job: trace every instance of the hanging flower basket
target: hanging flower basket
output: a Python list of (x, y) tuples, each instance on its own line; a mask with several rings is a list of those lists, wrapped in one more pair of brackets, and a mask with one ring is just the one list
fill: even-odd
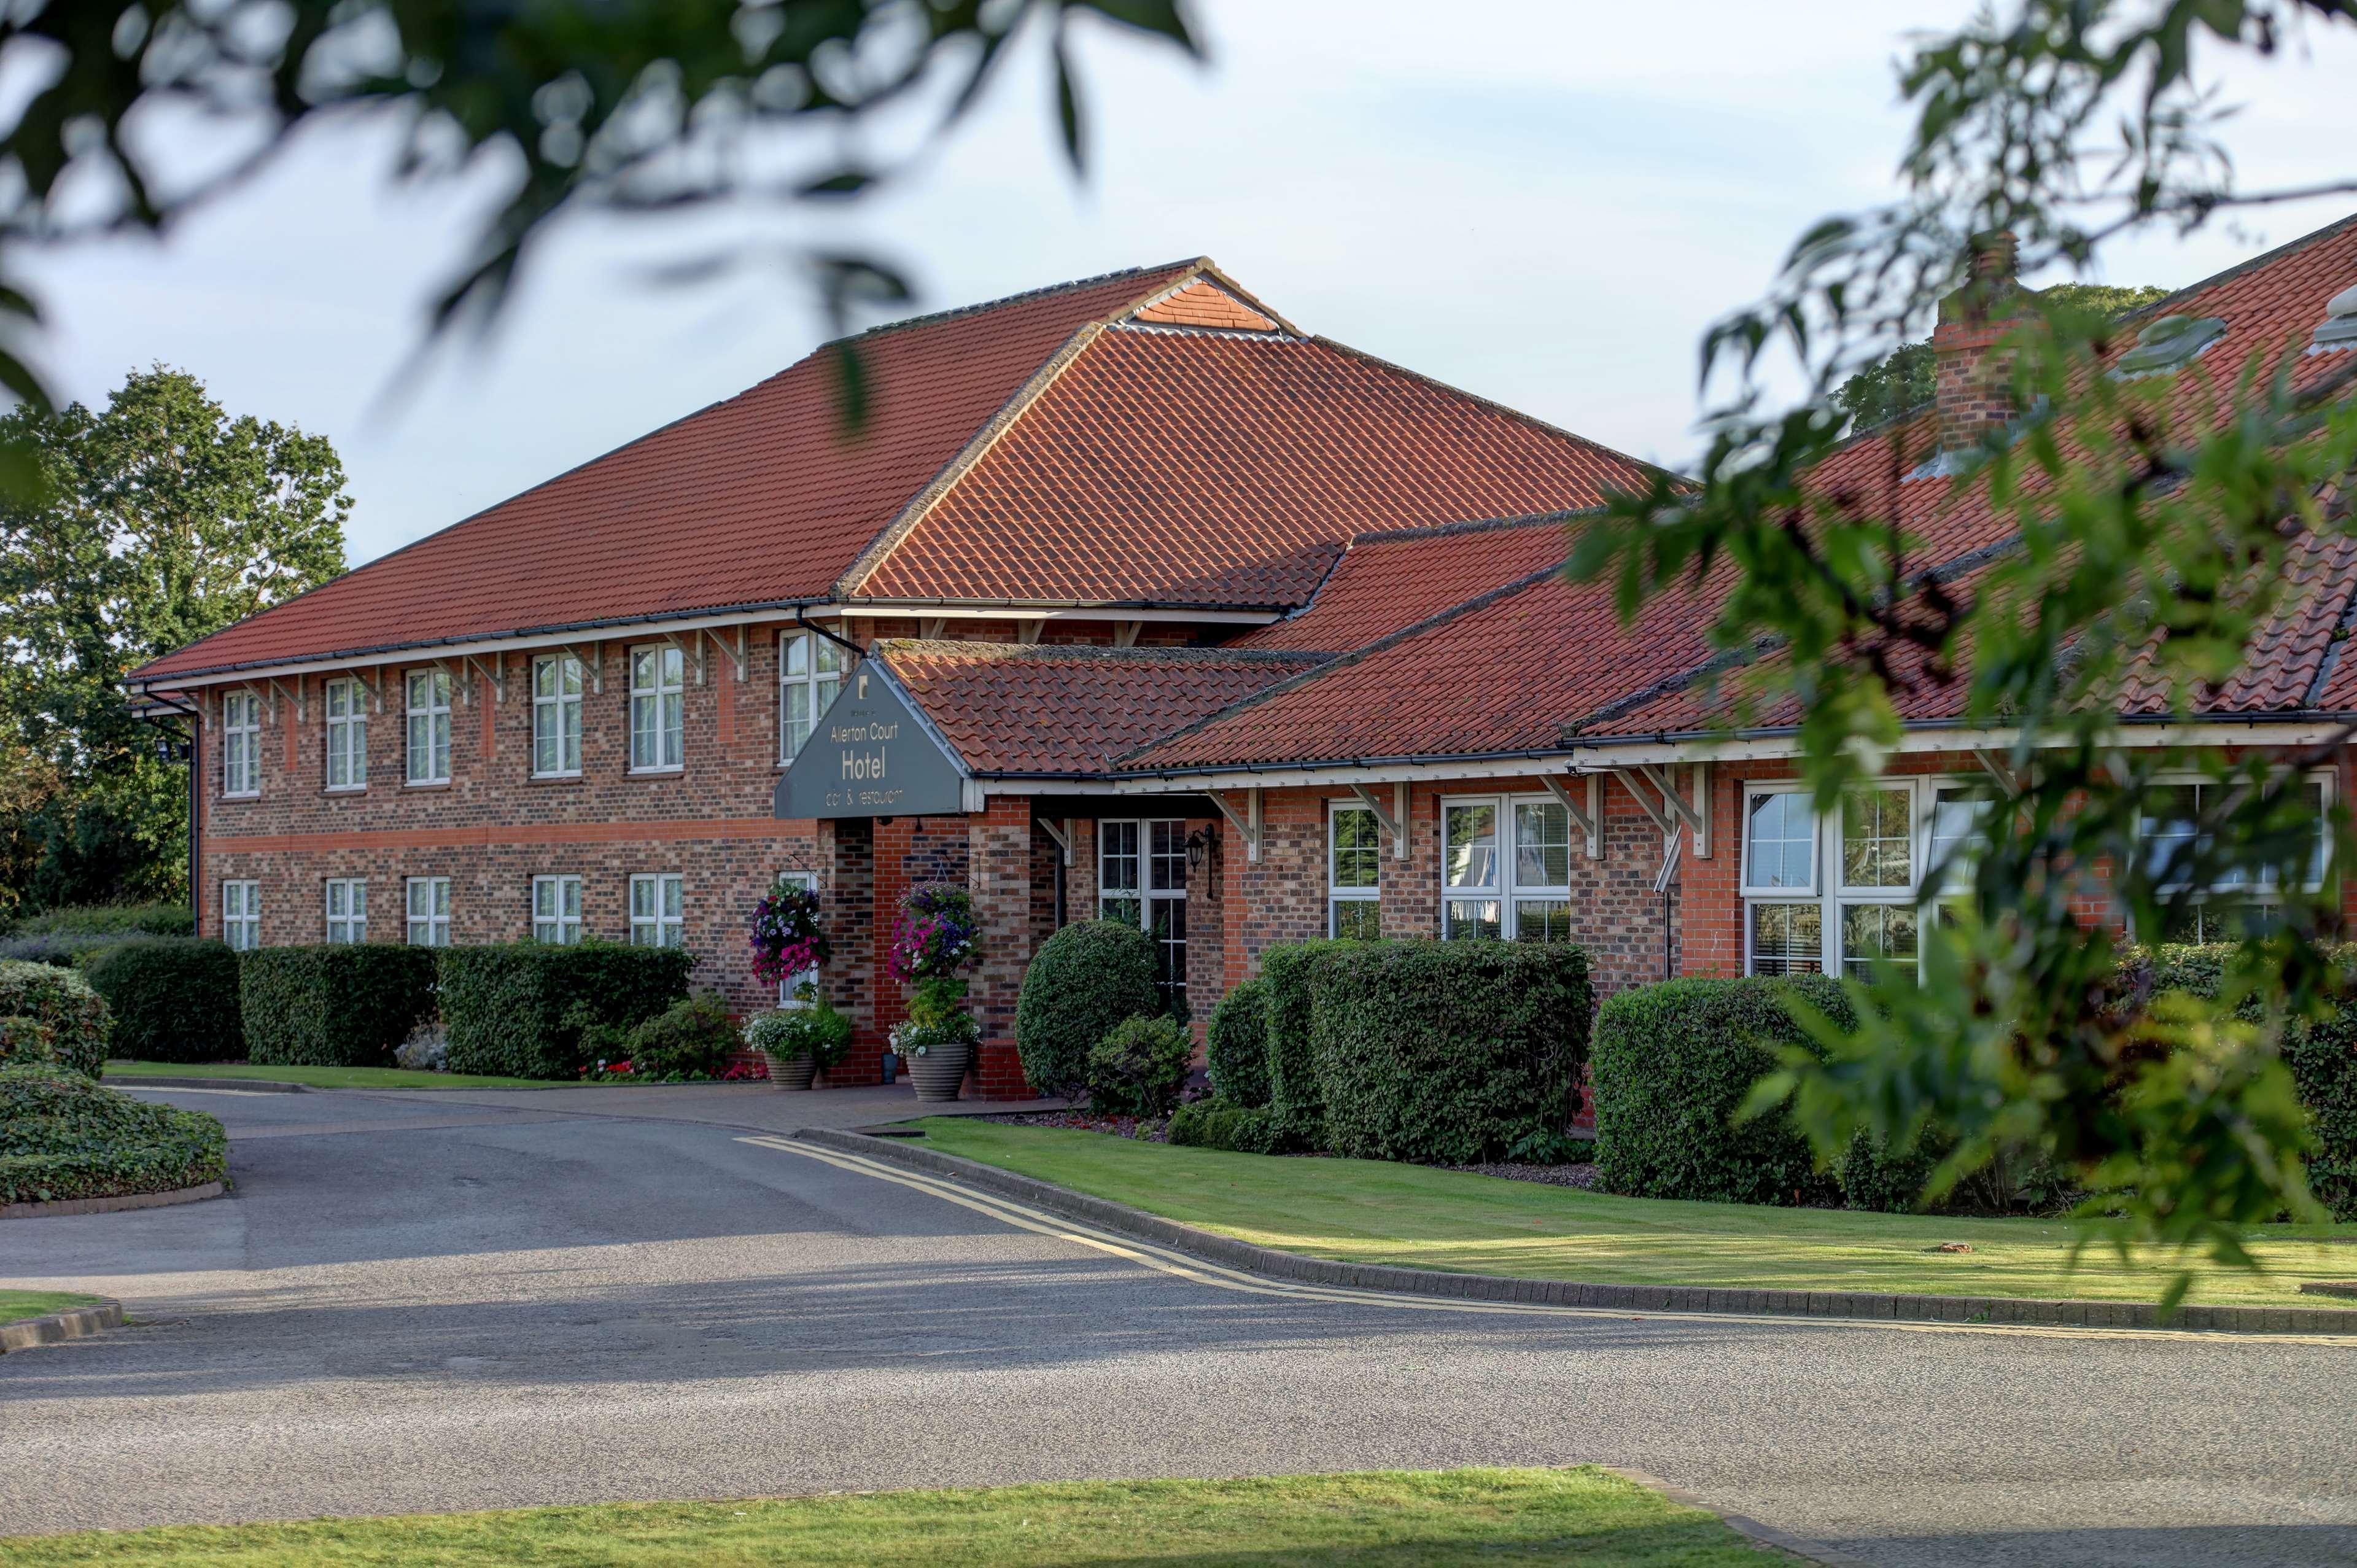
[(782, 983), (813, 968), (831, 956), (831, 946), (820, 927), (820, 902), (817, 893), (780, 878), (756, 906), (752, 918), (749, 942), (755, 976), (767, 983)]
[(950, 978), (979, 962), (978, 922), (968, 889), (954, 884), (927, 884), (910, 890), (902, 899), (888, 961), (891, 975), (907, 983)]

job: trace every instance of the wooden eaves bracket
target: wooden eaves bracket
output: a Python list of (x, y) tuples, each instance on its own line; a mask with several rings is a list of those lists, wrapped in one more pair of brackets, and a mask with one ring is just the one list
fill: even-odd
[(1544, 776), (1542, 781), (1586, 837), (1587, 858), (1600, 861), (1604, 854), (1602, 803), (1602, 774), (1584, 774), (1583, 800), (1576, 798), (1563, 779), (1552, 775)]
[[(1679, 790), (1669, 770), (1673, 765), (1639, 764), (1633, 768), (1613, 769), (1613, 774), (1664, 838), (1665, 856), (1674, 836), (1688, 841), (1696, 858), (1708, 858), (1710, 851), (1708, 830), (1708, 763), (1695, 763), (1695, 791), (1700, 809)], [(1652, 786), (1651, 791), (1638, 783), (1641, 778)]]
[(1265, 836), (1263, 803), (1263, 790), (1258, 787), (1248, 788), (1246, 812), (1240, 814), (1218, 790), (1207, 791), (1206, 796), (1244, 842), (1247, 862), (1256, 863), (1261, 859)]
[(1060, 853), (1061, 864), (1067, 866), (1073, 865), (1073, 838), (1072, 819), (1066, 818), (1060, 821), (1045, 818), (1035, 818), (1036, 825), (1047, 834)]
[(1392, 837), (1394, 847), (1394, 858), (1402, 860), (1408, 858), (1409, 845), (1405, 830), (1407, 785), (1404, 782), (1394, 784), (1392, 807), (1386, 808), (1364, 784), (1351, 784), (1352, 790), (1375, 817), (1380, 827)]

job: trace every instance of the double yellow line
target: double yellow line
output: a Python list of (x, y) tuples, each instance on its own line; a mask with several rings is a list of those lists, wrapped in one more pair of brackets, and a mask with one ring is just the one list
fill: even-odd
[(1391, 1310), (1611, 1321), (1667, 1320), (1701, 1325), (1740, 1323), (1782, 1328), (1855, 1328), (1937, 1334), (1973, 1334), (2070, 1339), (2118, 1338), (2357, 1348), (2357, 1336), (2269, 1334), (2263, 1336), (2189, 1330), (1982, 1324), (1879, 1319), (1813, 1318), (1777, 1315), (1648, 1311), (1460, 1300), (1272, 1280), (1197, 1259), (1182, 1252), (1115, 1234), (932, 1176), (868, 1157), (770, 1135), (750, 1135), (735, 1141), (800, 1156), (926, 1194), (1021, 1230), (1082, 1246), (1192, 1283), (1237, 1293)]

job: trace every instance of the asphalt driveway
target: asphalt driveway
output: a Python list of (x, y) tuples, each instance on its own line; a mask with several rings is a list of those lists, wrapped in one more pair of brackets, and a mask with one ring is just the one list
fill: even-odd
[(156, 1092), (231, 1123), (235, 1197), (181, 1208), (0, 1223), (0, 1280), (119, 1295), (140, 1322), (104, 1337), (0, 1358), (0, 1533), (167, 1522), (1076, 1477), (1589, 1461), (1631, 1466), (1867, 1562), (1893, 1563), (2357, 1563), (2357, 1348), (2255, 1339), (2046, 1337), (1826, 1324), (1482, 1315), (1272, 1296), (1183, 1279), (888, 1180), (742, 1139), (747, 1126), (876, 1119), (854, 1096), (753, 1094), (641, 1116), (630, 1101), (548, 1095)]

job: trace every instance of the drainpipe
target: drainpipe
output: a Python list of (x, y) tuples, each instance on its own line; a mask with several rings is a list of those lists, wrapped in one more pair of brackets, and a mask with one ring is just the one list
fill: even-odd
[(807, 605), (796, 604), (793, 607), (794, 619), (797, 626), (843, 648), (856, 658), (864, 656), (864, 650), (856, 643), (808, 619), (806, 614)]

